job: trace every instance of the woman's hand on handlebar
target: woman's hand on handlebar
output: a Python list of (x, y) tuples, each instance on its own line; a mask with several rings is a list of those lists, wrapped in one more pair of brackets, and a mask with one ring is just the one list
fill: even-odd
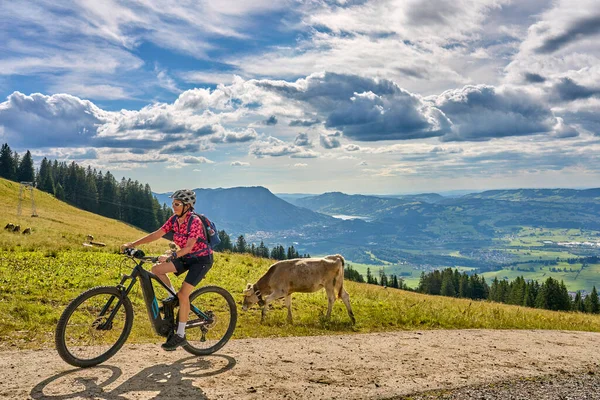
[(121, 246), (121, 251), (123, 254), (126, 249), (134, 248), (133, 244), (131, 242), (127, 242), (129, 243), (126, 243), (122, 245)]

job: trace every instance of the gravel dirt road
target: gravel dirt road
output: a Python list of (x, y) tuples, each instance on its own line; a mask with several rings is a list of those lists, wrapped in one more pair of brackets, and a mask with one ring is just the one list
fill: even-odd
[[(600, 371), (599, 333), (563, 331), (487, 330), (437, 330), (313, 337), (235, 340), (230, 342), (217, 354), (206, 357), (194, 357), (180, 349), (170, 353), (162, 351), (158, 344), (128, 345), (106, 363), (91, 369), (76, 369), (64, 363), (53, 349), (30, 351), (0, 351), (0, 398), (5, 399), (324, 399), (392, 399), (410, 395), (422, 398), (438, 398), (433, 393), (426, 396), (422, 392), (448, 393), (479, 388), (489, 388), (490, 384), (513, 381), (538, 383), (549, 377), (574, 377), (589, 376), (583, 380), (589, 382)], [(476, 398), (503, 398), (501, 392), (499, 397), (471, 397)], [(510, 395), (504, 398), (522, 398)], [(535, 389), (529, 397), (534, 399)]]

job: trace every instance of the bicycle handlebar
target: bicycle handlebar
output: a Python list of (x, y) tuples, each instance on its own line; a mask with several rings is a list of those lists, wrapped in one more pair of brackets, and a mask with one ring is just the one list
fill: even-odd
[(142, 250), (133, 248), (129, 248), (122, 251), (124, 252), (122, 253), (131, 258), (138, 259), (144, 261), (157, 262), (159, 257), (155, 257), (145, 256), (145, 254)]

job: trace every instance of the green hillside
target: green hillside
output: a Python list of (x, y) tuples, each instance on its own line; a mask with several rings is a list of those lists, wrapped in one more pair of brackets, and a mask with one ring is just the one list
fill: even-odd
[[(34, 233), (29, 236), (2, 231), (0, 257), (0, 349), (52, 347), (54, 330), (59, 317), (67, 303), (85, 289), (99, 285), (115, 285), (122, 273), (128, 273), (133, 265), (131, 261), (116, 253), (118, 245), (139, 236), (142, 232), (119, 222), (78, 210), (56, 200), (51, 196), (36, 191), (35, 195), (38, 217), (32, 218), (24, 206), (24, 217), (16, 218), (19, 184), (0, 180), (0, 212), (3, 218), (2, 223), (11, 222), (31, 227)], [(294, 325), (286, 324), (286, 311), (282, 303), (275, 303), (264, 324), (260, 324), (260, 312), (255, 308), (246, 313), (240, 312), (234, 338), (321, 335), (399, 330), (467, 328), (495, 328), (550, 329), (600, 331), (600, 316), (576, 313), (554, 312), (486, 302), (430, 296), (347, 281), (346, 285), (358, 323), (352, 327), (342, 302), (336, 302), (330, 322), (323, 319), (328, 304), (324, 291), (311, 294), (294, 294), (293, 299)], [(217, 254), (215, 264), (202, 284), (216, 284), (229, 290), (241, 305), (243, 290), (247, 282), (255, 282), (268, 268), (272, 261), (239, 254)], [(138, 286), (131, 292), (135, 310), (134, 326), (129, 342), (161, 342), (162, 338), (155, 336), (150, 327), (142, 301), (141, 291)], [(91, 249), (81, 246), (87, 234), (93, 234), (97, 239), (108, 244), (106, 248)], [(165, 246), (164, 242), (153, 247), (144, 247), (147, 253), (160, 253)], [(175, 278), (173, 283), (179, 288), (182, 278)], [(158, 298), (165, 295), (159, 291)]]
[[(88, 234), (93, 235), (95, 241), (107, 244), (107, 251), (117, 251), (119, 245), (136, 239), (145, 233), (139, 229), (125, 224), (119, 221), (94, 214), (76, 208), (56, 199), (50, 194), (34, 189), (33, 196), (38, 217), (31, 217), (32, 210), (30, 192), (26, 190), (23, 195), (22, 210), (21, 216), (17, 215), (20, 184), (0, 178), (0, 220), (1, 228), (5, 227), (7, 223), (19, 224), (22, 230), (27, 227), (31, 227), (32, 235), (26, 235), (13, 233), (2, 230), (0, 234), (0, 249), (5, 250), (47, 251), (84, 249), (83, 245)], [(156, 251), (166, 248), (168, 242), (164, 241), (150, 248)]]

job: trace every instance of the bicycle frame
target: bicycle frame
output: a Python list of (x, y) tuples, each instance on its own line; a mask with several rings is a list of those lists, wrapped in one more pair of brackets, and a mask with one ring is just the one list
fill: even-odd
[[(164, 305), (165, 319), (161, 315), (160, 310), (152, 282), (152, 279), (156, 281), (171, 295), (177, 298), (177, 294), (167, 286), (154, 274), (146, 270), (142, 266), (145, 260), (140, 260), (133, 269), (131, 275), (124, 274), (120, 282), (117, 286), (123, 294), (123, 297), (127, 297), (139, 277), (143, 296), (149, 318), (154, 330), (158, 335), (167, 337), (175, 329), (173, 310), (176, 304)], [(192, 304), (190, 309), (201, 319), (188, 322), (187, 326), (190, 327), (207, 324), (212, 319)], [(109, 326), (121, 306), (122, 301), (120, 298), (117, 304), (103, 325)], [(99, 316), (103, 316), (111, 305), (114, 297), (106, 303)], [(126, 289), (124, 284), (128, 281), (126, 280), (131, 280)]]

